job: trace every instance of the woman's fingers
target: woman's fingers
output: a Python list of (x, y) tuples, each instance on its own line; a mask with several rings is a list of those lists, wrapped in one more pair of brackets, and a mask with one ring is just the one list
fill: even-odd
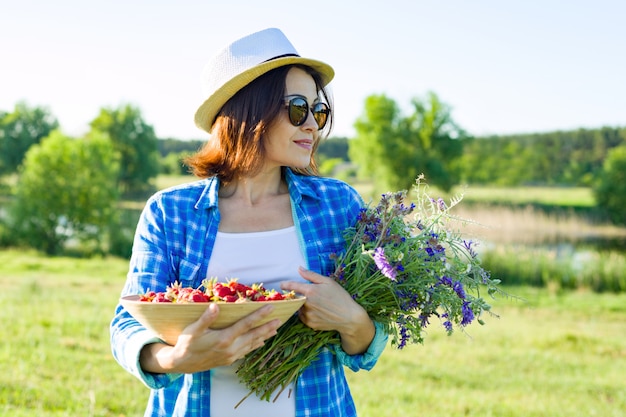
[(211, 326), (211, 325), (217, 318), (219, 314), (219, 306), (215, 303), (210, 303), (208, 307), (200, 317), (199, 319), (192, 323), (185, 329), (192, 333), (202, 333)]
[(239, 332), (244, 333), (258, 326), (259, 322), (266, 317), (271, 314), (274, 308), (273, 306), (268, 304), (257, 310), (233, 324), (231, 327), (235, 330)]
[(307, 296), (307, 294), (311, 289), (310, 284), (322, 284), (329, 283), (330, 279), (319, 274), (315, 272), (308, 270), (300, 266), (298, 271), (301, 276), (310, 283), (305, 283), (294, 281), (287, 281), (281, 282), (280, 286), (282, 290), (289, 291), (294, 291), (301, 294)]
[(264, 306), (228, 327), (218, 330), (209, 328), (219, 315), (219, 306), (213, 302), (201, 316), (198, 320), (186, 327), (180, 336), (174, 349), (175, 353), (182, 363), (181, 369), (185, 372), (195, 372), (212, 368), (212, 367), (228, 365), (241, 358), (253, 350), (263, 345), (265, 340), (275, 335), (281, 322), (278, 318), (262, 325), (257, 324), (270, 314), (274, 307), (270, 305)]

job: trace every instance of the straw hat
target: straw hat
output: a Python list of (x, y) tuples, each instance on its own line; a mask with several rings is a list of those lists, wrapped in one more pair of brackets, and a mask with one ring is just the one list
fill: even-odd
[(270, 28), (251, 34), (236, 41), (226, 47), (209, 61), (202, 73), (202, 89), (205, 100), (195, 113), (195, 122), (198, 127), (209, 132), (219, 111), (226, 102), (241, 89), (260, 76), (275, 68), (293, 64), (300, 64), (308, 66), (320, 73), (325, 87), (334, 77), (334, 70), (327, 64), (317, 60), (300, 57), (295, 48), (281, 31), (275, 28)]

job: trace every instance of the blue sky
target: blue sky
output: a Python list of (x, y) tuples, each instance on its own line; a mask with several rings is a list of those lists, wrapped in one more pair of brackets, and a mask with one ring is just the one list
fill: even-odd
[(411, 99), (433, 91), (452, 108), (452, 118), (473, 135), (520, 133), (626, 125), (626, 2), (615, 0), (531, 0), (525, 1), (457, 0), (356, 1), (350, 0), (285, 1), (99, 0), (0, 0), (0, 110), (11, 111), (17, 101), (24, 100), (30, 105), (47, 106), (58, 119), (65, 133), (75, 136), (83, 135), (101, 107), (116, 107), (127, 102), (140, 108), (146, 122), (154, 126), (158, 136), (185, 139), (203, 139), (207, 136), (193, 125), (193, 113), (202, 100), (199, 73), (210, 56), (230, 41), (266, 27), (281, 27), (301, 54), (333, 64), (337, 74), (332, 86), (335, 101), (336, 121), (334, 136), (352, 136), (354, 120), (363, 112), (364, 100), (370, 94), (386, 93), (408, 113)]

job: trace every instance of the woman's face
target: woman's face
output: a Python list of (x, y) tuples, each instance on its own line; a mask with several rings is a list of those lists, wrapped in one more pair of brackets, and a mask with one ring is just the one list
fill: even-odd
[(286, 106), (289, 99), (295, 95), (305, 97), (311, 107), (319, 100), (316, 85), (312, 77), (305, 71), (299, 68), (291, 68), (287, 74), (285, 84), (286, 95), (285, 104), (268, 130), (265, 140), (266, 155), (265, 168), (288, 166), (296, 168), (305, 168), (309, 166), (313, 145), (318, 135), (318, 126), (310, 110), (306, 121), (300, 126), (295, 126), (291, 124)]

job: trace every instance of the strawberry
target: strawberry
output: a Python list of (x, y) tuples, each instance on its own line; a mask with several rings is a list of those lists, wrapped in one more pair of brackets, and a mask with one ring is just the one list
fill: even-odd
[(246, 294), (244, 293), (248, 290), (252, 288), (244, 284), (239, 283), (236, 279), (230, 279), (227, 284), (227, 285), (233, 292), (234, 293), (241, 293)]
[(214, 287), (213, 288), (213, 294), (220, 298), (221, 299), (225, 298), (227, 296), (234, 296), (236, 293), (228, 286), (224, 286), (224, 285), (220, 283), (216, 283)]
[(153, 302), (172, 302), (172, 300), (167, 297), (165, 293), (159, 292), (161, 293), (157, 293), (155, 297), (152, 301)]
[(239, 298), (239, 297), (235, 295), (227, 295), (223, 297), (222, 301), (229, 302), (235, 302), (240, 299)]
[(179, 283), (175, 283), (167, 287), (166, 291), (162, 292), (149, 291), (144, 294), (140, 295), (140, 301), (149, 302), (197, 303), (200, 302), (231, 302), (277, 301), (296, 298), (295, 292), (281, 292), (274, 290), (269, 291), (261, 284), (256, 283), (249, 286), (238, 282), (236, 278), (231, 279), (225, 283), (219, 283), (216, 278), (212, 278), (203, 280), (202, 285), (205, 289), (204, 291), (199, 288), (184, 287)]
[(148, 291), (148, 292), (140, 296), (140, 301), (148, 302), (152, 302), (156, 296), (157, 295), (156, 292), (152, 291)]
[(268, 295), (267, 297), (268, 301), (279, 301), (284, 299), (284, 295), (274, 290), (272, 290)]
[(209, 302), (210, 300), (208, 296), (202, 292), (201, 291), (197, 291), (192, 294), (190, 302)]

